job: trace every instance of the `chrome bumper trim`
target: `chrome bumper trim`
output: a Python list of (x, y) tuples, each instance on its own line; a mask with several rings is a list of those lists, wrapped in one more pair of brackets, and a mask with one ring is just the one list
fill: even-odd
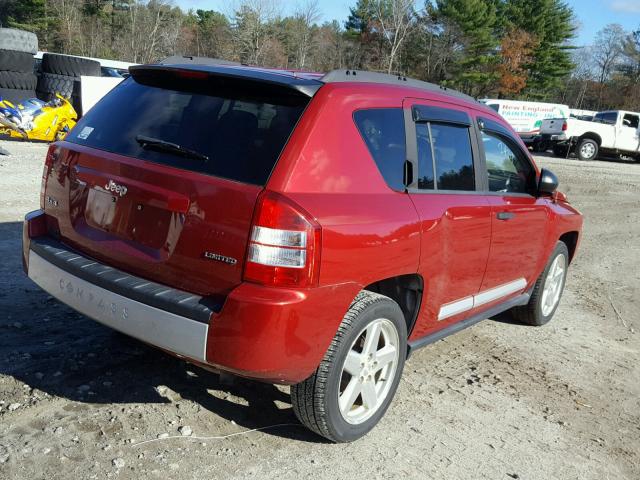
[(122, 296), (88, 282), (61, 269), (47, 261), (32, 250), (29, 253), (28, 275), (34, 282), (51, 295), (81, 313), (107, 326), (150, 344), (199, 361), (206, 362), (206, 345), (208, 329), (207, 324), (186, 318)]

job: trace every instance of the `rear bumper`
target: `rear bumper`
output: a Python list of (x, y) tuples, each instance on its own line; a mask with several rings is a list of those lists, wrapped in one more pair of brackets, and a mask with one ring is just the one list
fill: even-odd
[(533, 143), (538, 136), (538, 134), (534, 133), (521, 133), (523, 134), (518, 134), (523, 142), (527, 145)]
[(179, 355), (188, 357), (202, 362), (206, 362), (206, 342), (209, 324), (178, 315), (129, 298), (85, 280), (57, 266), (30, 249), (28, 276), (46, 292), (81, 313), (109, 327), (136, 338)]
[(324, 356), (350, 303), (362, 287), (352, 283), (300, 290), (273, 288), (243, 282), (228, 294), (223, 305), (212, 305), (204, 298), (141, 279), (94, 261), (53, 240), (46, 235), (45, 216), (42, 212), (34, 212), (25, 219), (23, 239), (24, 265), (29, 277), (49, 294), (83, 314), (105, 325), (157, 347), (192, 361), (249, 378), (276, 383), (296, 384), (312, 374)]
[(567, 135), (563, 133), (559, 134), (545, 134), (541, 135), (541, 137), (543, 141), (556, 142), (566, 142), (568, 139)]

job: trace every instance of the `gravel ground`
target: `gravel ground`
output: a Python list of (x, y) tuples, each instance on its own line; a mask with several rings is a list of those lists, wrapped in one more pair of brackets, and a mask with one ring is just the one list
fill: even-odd
[[(382, 423), (364, 439), (350, 445), (330, 445), (298, 426), (289, 403), (288, 389), (238, 380), (230, 385), (220, 382), (218, 377), (119, 335), (81, 316), (44, 294), (22, 274), (20, 257), (21, 217), (38, 206), (41, 169), (46, 146), (1, 142), (14, 155), (0, 158), (0, 453), (0, 479), (180, 478), (382, 478), (413, 477), (443, 479), (640, 479), (640, 261), (640, 164), (538, 158), (540, 164), (557, 172), (563, 190), (586, 217), (584, 238), (577, 258), (570, 271), (564, 298), (553, 322), (542, 328), (521, 326), (505, 318), (482, 323), (419, 351), (408, 363), (397, 396)], [(275, 424), (289, 425), (220, 439), (212, 438)]]

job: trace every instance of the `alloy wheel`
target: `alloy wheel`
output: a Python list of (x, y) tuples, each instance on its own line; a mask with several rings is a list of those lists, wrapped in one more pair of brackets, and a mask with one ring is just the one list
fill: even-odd
[(541, 307), (542, 313), (546, 318), (554, 309), (558, 303), (562, 292), (567, 262), (566, 258), (564, 254), (557, 255), (548, 271), (545, 281), (541, 301)]
[(398, 331), (390, 320), (381, 317), (368, 324), (360, 333), (352, 344), (342, 367), (338, 400), (339, 410), (345, 421), (351, 424), (361, 424), (374, 415), (384, 403), (392, 386), (400, 355)]

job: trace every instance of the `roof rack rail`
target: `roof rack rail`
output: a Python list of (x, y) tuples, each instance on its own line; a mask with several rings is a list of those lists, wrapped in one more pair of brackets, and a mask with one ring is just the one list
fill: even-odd
[(347, 70), (342, 69), (338, 70), (334, 70), (324, 75), (320, 80), (325, 83), (356, 82), (377, 83), (391, 85), (401, 85), (425, 90), (451, 96), (470, 101), (477, 102), (475, 98), (455, 90), (435, 84), (414, 79), (401, 75), (396, 75), (384, 73), (358, 70)]
[(189, 64), (211, 66), (240, 66), (242, 63), (215, 58), (192, 56), (175, 55), (166, 58), (158, 62), (159, 65), (168, 65)]

